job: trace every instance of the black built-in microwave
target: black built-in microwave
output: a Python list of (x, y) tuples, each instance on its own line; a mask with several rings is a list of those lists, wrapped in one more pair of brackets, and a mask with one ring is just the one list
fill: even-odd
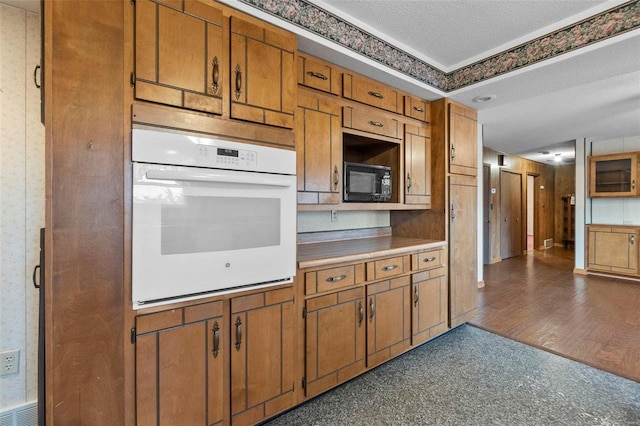
[(387, 166), (345, 162), (344, 165), (344, 175), (343, 200), (347, 202), (390, 202), (392, 197), (391, 168)]

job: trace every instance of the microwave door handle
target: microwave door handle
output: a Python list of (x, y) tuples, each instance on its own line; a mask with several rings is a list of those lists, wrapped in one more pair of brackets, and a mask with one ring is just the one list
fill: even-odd
[(172, 170), (147, 170), (146, 175), (147, 179), (160, 180), (197, 181), (201, 182), (234, 183), (268, 186), (289, 187), (290, 183), (268, 177), (251, 177), (243, 176), (223, 175), (213, 172), (199, 172)]

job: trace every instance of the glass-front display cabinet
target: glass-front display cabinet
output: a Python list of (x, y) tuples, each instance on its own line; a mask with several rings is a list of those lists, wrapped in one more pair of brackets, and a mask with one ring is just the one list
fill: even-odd
[(640, 152), (630, 152), (626, 153), (591, 156), (589, 159), (589, 197), (636, 197), (640, 196), (639, 185), (638, 165), (640, 157)]

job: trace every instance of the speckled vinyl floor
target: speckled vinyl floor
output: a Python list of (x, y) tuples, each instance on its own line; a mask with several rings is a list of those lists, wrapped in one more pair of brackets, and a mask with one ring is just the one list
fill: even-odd
[(537, 425), (640, 425), (640, 384), (464, 324), (443, 336), (393, 360), (268, 422), (268, 426), (289, 425), (504, 425), (514, 426)]

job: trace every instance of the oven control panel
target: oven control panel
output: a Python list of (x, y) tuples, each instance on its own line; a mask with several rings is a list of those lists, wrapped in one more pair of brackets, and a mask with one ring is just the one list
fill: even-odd
[(257, 154), (255, 151), (240, 149), (235, 149), (204, 145), (198, 145), (198, 155), (208, 159), (209, 166), (224, 168), (238, 168), (244, 170), (251, 170), (257, 168)]

